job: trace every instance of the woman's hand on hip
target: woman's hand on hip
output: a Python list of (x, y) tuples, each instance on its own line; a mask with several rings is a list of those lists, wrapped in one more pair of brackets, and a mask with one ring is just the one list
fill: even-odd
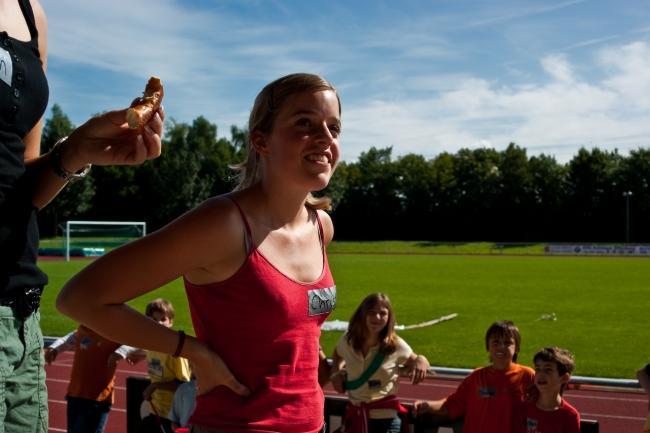
[(197, 395), (202, 395), (207, 393), (218, 386), (226, 386), (240, 396), (246, 396), (250, 395), (250, 390), (236, 379), (221, 357), (211, 350), (204, 344), (195, 338), (191, 338), (193, 342), (192, 346), (196, 347), (188, 356), (194, 373), (196, 377)]

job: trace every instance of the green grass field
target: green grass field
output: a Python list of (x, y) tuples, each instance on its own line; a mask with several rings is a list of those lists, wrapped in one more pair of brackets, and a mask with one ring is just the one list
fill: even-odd
[[(624, 378), (632, 378), (636, 369), (650, 360), (650, 330), (648, 326), (648, 283), (650, 279), (650, 258), (560, 257), (505, 255), (434, 255), (410, 254), (374, 254), (362, 253), (362, 244), (355, 245), (356, 253), (333, 253), (347, 249), (349, 245), (333, 244), (329, 258), (338, 289), (337, 307), (330, 319), (347, 320), (362, 298), (369, 293), (379, 291), (390, 294), (399, 324), (413, 324), (457, 312), (457, 319), (426, 328), (400, 332), (401, 336), (418, 352), (425, 354), (433, 365), (470, 368), (485, 364), (486, 358), (483, 341), (485, 329), (495, 320), (511, 319), (519, 326), (523, 337), (520, 361), (529, 364), (533, 353), (542, 346), (557, 345), (568, 348), (576, 354), (578, 375)], [(63, 283), (88, 262), (41, 261), (40, 265), (51, 278), (42, 303), (42, 325), (45, 335), (63, 335), (76, 325), (54, 309), (54, 300)], [(177, 309), (176, 328), (192, 329), (182, 282), (178, 280), (130, 303), (141, 311), (148, 301), (158, 296), (170, 299)], [(341, 332), (323, 332), (322, 343), (327, 353), (331, 352)], [(541, 315), (555, 313), (557, 321), (540, 320)]]

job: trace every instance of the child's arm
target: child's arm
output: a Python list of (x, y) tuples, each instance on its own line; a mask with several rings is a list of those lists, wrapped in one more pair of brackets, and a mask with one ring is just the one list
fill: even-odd
[(76, 341), (76, 331), (73, 331), (68, 334), (56, 340), (48, 347), (44, 349), (44, 358), (48, 365), (55, 361), (58, 354), (73, 349), (75, 345)]
[(146, 351), (142, 349), (126, 345), (122, 345), (115, 350), (114, 354), (122, 359), (126, 359), (130, 365), (134, 365), (146, 358)]
[[(126, 304), (130, 300), (147, 293), (183, 275), (208, 269), (236, 271), (245, 259), (243, 234), (245, 230), (239, 213), (232, 202), (226, 198), (216, 198), (208, 201), (159, 230), (114, 250), (93, 262), (70, 280), (59, 293), (57, 306), (61, 312), (90, 327), (108, 339), (141, 348), (169, 354), (175, 353), (182, 339), (178, 333), (149, 319)], [(250, 391), (238, 381), (220, 357), (201, 341), (188, 335), (182, 346), (180, 355), (191, 360), (194, 364), (199, 394), (203, 394), (217, 386), (224, 385), (241, 395), (247, 395)]]
[(418, 416), (423, 415), (428, 413), (446, 416), (449, 414), (445, 405), (446, 399), (440, 399), (442, 400), (422, 401), (415, 401), (414, 406), (415, 415)]
[(122, 360), (126, 359), (130, 365), (134, 365), (146, 358), (146, 351), (136, 348), (129, 346), (124, 345), (117, 348), (114, 352), (109, 355), (108, 360), (108, 368), (116, 368), (118, 362)]
[(444, 399), (432, 401), (417, 401), (414, 405), (416, 415), (430, 413), (455, 418), (463, 416), (466, 412), (469, 396), (477, 392), (477, 370), (463, 380), (459, 385), (455, 392)]
[(650, 364), (649, 364), (637, 371), (637, 378), (641, 387), (646, 391), (646, 393), (650, 394), (650, 377), (649, 372), (650, 368)]
[(417, 384), (421, 382), (426, 378), (429, 371), (430, 364), (425, 356), (412, 353), (409, 357), (404, 364), (411, 372), (411, 380), (412, 384)]
[(318, 382), (321, 387), (325, 387), (329, 383), (330, 379), (330, 367), (328, 363), (327, 357), (321, 346), (319, 347), (319, 351), (318, 358), (319, 356), (318, 373)]
[(148, 401), (150, 401), (153, 393), (157, 390), (164, 390), (168, 391), (175, 392), (178, 387), (184, 382), (177, 379), (173, 379), (169, 381), (153, 382), (147, 386), (143, 392), (143, 398)]
[(332, 356), (333, 361), (330, 378), (332, 385), (336, 391), (340, 393), (344, 393), (345, 391), (344, 383), (346, 378), (346, 372), (344, 368), (345, 364), (344, 360), (338, 353), (336, 349), (335, 349)]

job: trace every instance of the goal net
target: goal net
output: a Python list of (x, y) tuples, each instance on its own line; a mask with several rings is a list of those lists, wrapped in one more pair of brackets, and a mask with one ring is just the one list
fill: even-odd
[(101, 255), (110, 250), (125, 244), (135, 239), (142, 237), (146, 235), (146, 222), (120, 221), (67, 221), (63, 229), (64, 248), (66, 261), (69, 261), (71, 256), (96, 256)]

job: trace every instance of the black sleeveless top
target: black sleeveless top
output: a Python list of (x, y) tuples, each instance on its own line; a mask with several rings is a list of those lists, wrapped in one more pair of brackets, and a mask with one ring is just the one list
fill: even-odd
[(38, 228), (36, 218), (36, 210), (32, 204), (31, 181), (29, 174), (25, 169), (24, 158), (25, 145), (22, 138), (34, 127), (46, 109), (49, 91), (38, 49), (38, 34), (32, 9), (29, 0), (18, 0), (30, 32), (31, 40), (27, 42), (12, 38), (5, 31), (0, 31), (0, 298), (8, 291), (17, 288), (41, 286), (47, 284), (47, 277), (36, 265), (38, 245)]

